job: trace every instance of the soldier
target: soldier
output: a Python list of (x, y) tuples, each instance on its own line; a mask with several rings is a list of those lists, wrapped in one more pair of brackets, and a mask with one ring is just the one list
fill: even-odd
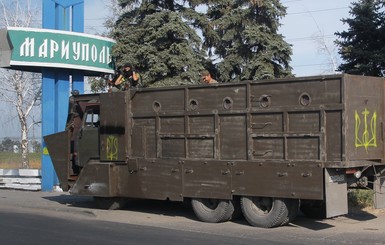
[(112, 85), (111, 91), (115, 92), (118, 91), (124, 91), (131, 87), (137, 88), (142, 86), (142, 84), (141, 77), (139, 73), (135, 71), (131, 64), (127, 63), (123, 66), (122, 71), (122, 73), (120, 74), (111, 81), (108, 82)]
[(210, 72), (207, 70), (205, 70), (201, 72), (202, 79), (203, 83), (210, 84), (219, 83), (214, 79), (212, 78)]

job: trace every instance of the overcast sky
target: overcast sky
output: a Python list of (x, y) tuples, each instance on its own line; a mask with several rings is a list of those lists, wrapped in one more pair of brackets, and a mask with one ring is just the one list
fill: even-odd
[[(293, 68), (293, 73), (297, 76), (305, 76), (312, 75), (329, 74), (333, 72), (332, 57), (340, 63), (336, 49), (333, 45), (333, 41), (336, 39), (335, 32), (346, 30), (348, 26), (344, 26), (340, 19), (349, 17), (349, 8), (352, 1), (346, 0), (281, 0), (282, 4), (287, 7), (287, 16), (281, 20), (281, 24), (280, 33), (284, 36), (286, 41), (292, 45), (293, 52), (291, 64)], [(103, 24), (105, 17), (111, 14), (106, 6), (110, 0), (85, 0), (85, 32), (91, 34), (99, 33), (103, 31)], [(0, 121), (2, 128), (0, 131), (0, 140), (5, 137), (19, 137), (19, 127), (14, 108), (0, 106)], [(321, 44), (325, 44), (330, 54), (321, 51)], [(36, 129), (35, 137), (40, 137), (40, 129)]]

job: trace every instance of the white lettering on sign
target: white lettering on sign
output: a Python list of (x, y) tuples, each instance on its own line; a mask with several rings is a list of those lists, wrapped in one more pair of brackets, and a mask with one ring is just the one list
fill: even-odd
[(89, 44), (84, 44), (83, 42), (82, 47), (82, 51), (81, 49), (82, 57), (82, 61), (89, 61)]
[(20, 48), (20, 56), (29, 56), (33, 57), (34, 55), (34, 38), (25, 38), (25, 40), (22, 44)]
[(87, 43), (64, 41), (63, 39), (60, 44), (56, 40), (50, 39), (44, 39), (40, 45), (36, 45), (35, 38), (28, 38), (30, 37), (24, 39), (24, 41), (20, 46), (20, 56), (27, 57), (35, 57), (35, 48), (38, 47), (38, 57), (41, 58), (60, 59), (65, 60), (70, 60), (71, 58), (75, 61), (92, 61), (93, 63), (108, 64), (111, 62), (110, 52), (110, 48), (106, 46), (102, 46), (99, 50), (96, 45)]
[(73, 53), (74, 51), (73, 59), (77, 61), (78, 60), (80, 59), (80, 43), (78, 42), (74, 42), (72, 46), (73, 46)]
[(46, 38), (43, 43), (43, 45), (42, 43), (39, 47), (39, 52), (38, 56), (41, 57), (42, 57), (46, 58), (48, 55), (47, 47), (48, 45), (48, 41)]
[(61, 58), (64, 59), (68, 60), (69, 58), (69, 42), (62, 41), (62, 53)]
[[(105, 63), (106, 61), (105, 52), (106, 54), (106, 47), (103, 47), (99, 55), (99, 63)], [(108, 52), (109, 54), (109, 49), (107, 46)]]
[(91, 58), (93, 62), (96, 62), (97, 60), (97, 55), (98, 57), (97, 53), (97, 49), (95, 45), (92, 45), (91, 52)]
[(53, 40), (50, 40), (50, 58), (54, 58), (55, 56), (55, 52), (56, 54), (59, 50), (59, 46), (57, 42)]

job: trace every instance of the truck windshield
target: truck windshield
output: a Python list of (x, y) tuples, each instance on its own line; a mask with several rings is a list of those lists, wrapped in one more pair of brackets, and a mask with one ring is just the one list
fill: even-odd
[(84, 125), (86, 127), (98, 127), (99, 125), (99, 113), (95, 111), (91, 110), (88, 110), (86, 113)]

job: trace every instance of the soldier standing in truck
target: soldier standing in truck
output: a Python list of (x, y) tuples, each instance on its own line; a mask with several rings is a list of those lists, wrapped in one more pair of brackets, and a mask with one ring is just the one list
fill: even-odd
[(108, 82), (112, 85), (111, 91), (114, 92), (121, 91), (125, 91), (130, 87), (136, 88), (141, 87), (142, 87), (142, 83), (140, 74), (135, 70), (131, 64), (127, 63), (123, 66), (122, 71), (122, 73), (121, 73), (111, 81)]
[(208, 84), (212, 84), (219, 83), (214, 79), (213, 79), (209, 71), (207, 70), (205, 70), (201, 72), (202, 80), (203, 83)]

